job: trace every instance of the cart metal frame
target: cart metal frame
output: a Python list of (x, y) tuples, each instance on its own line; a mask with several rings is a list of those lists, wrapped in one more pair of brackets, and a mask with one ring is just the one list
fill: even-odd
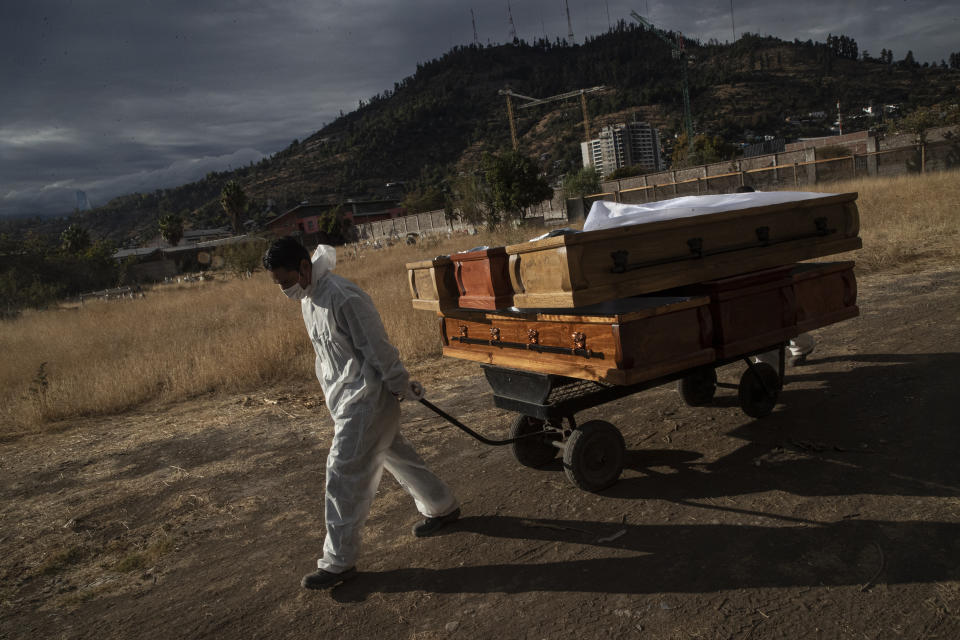
[[(622, 471), (625, 447), (622, 435), (611, 423), (596, 419), (579, 426), (574, 414), (675, 381), (685, 381), (694, 376), (708, 376), (708, 402), (715, 390), (715, 369), (739, 361), (747, 364), (738, 386), (740, 406), (750, 417), (761, 418), (770, 413), (784, 384), (786, 360), (785, 355), (786, 341), (757, 350), (635, 384), (621, 386), (551, 374), (512, 369), (486, 364), (480, 365), (493, 391), (495, 406), (519, 414), (512, 422), (509, 439), (493, 440), (486, 438), (423, 398), (421, 403), (476, 439), (488, 445), (512, 445), (514, 455), (524, 466), (543, 467), (555, 458), (558, 450), (563, 452), (563, 467), (568, 478), (575, 486), (588, 491), (599, 491), (616, 482)], [(754, 363), (751, 357), (778, 350), (778, 371), (764, 363)]]

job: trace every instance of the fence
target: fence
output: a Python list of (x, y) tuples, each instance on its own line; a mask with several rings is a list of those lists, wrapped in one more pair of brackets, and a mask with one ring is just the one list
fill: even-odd
[[(865, 176), (890, 176), (913, 172), (944, 170), (960, 164), (960, 142), (943, 137), (949, 128), (938, 129), (933, 141), (923, 145), (889, 146), (902, 139), (879, 141), (882, 149), (833, 158), (816, 159), (817, 149), (809, 148), (621, 179), (602, 183), (603, 192), (579, 198), (566, 199), (562, 191), (557, 190), (554, 198), (533, 207), (531, 221), (551, 225), (584, 218), (592, 202), (602, 200), (639, 204), (689, 195), (732, 193), (739, 186), (749, 185), (759, 190), (798, 189), (822, 183)], [(429, 212), (359, 224), (354, 227), (355, 241), (360, 242), (403, 238), (412, 233), (419, 235), (453, 232), (473, 232), (474, 226), (457, 218), (448, 221), (443, 210)], [(869, 148), (875, 148), (876, 144), (871, 142)]]
[[(746, 184), (759, 190), (807, 187), (818, 184), (866, 176), (890, 176), (913, 172), (939, 171), (960, 165), (960, 143), (949, 139), (921, 145), (912, 145), (833, 158), (815, 159), (816, 149), (809, 149), (766, 156), (767, 166), (749, 166), (746, 160), (726, 164), (732, 171), (709, 173), (719, 165), (709, 165), (668, 173), (672, 177), (694, 172), (700, 175), (659, 183), (625, 186), (624, 183), (649, 182), (666, 174), (661, 173), (630, 179), (602, 183), (603, 191), (580, 199), (567, 200), (567, 207), (572, 216), (581, 215), (595, 200), (605, 200), (631, 204), (639, 204), (689, 195), (729, 193)], [(803, 154), (812, 159), (787, 163), (774, 162), (782, 157)]]
[(404, 237), (411, 233), (419, 235), (444, 232), (461, 232), (468, 231), (472, 226), (458, 219), (447, 220), (444, 210), (438, 210), (354, 225), (355, 241), (360, 242), (368, 242), (388, 238), (397, 238)]

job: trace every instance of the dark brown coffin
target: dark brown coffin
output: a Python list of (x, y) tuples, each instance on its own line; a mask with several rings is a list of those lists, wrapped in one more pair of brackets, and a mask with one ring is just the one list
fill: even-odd
[(491, 310), (513, 306), (513, 291), (507, 269), (509, 260), (505, 247), (496, 247), (482, 250), (452, 254), (450, 258), (459, 294), (458, 306), (462, 308)]
[(859, 309), (857, 305), (857, 287), (853, 262), (839, 262), (837, 263), (814, 263), (797, 265), (793, 272), (793, 277), (796, 308), (796, 321), (797, 333), (805, 332), (842, 321), (859, 315)]
[(856, 303), (856, 282), (852, 262), (808, 263), (775, 268), (728, 278), (719, 279), (673, 290), (678, 295), (703, 295), (709, 297), (713, 327), (714, 344), (719, 358), (724, 359), (753, 352), (788, 340), (804, 332), (857, 316), (859, 312)]
[(444, 355), (507, 367), (593, 380), (622, 385), (637, 383), (715, 361), (708, 297), (635, 297), (574, 309), (504, 310), (489, 312), (458, 309), (447, 312), (441, 319), (441, 335)]

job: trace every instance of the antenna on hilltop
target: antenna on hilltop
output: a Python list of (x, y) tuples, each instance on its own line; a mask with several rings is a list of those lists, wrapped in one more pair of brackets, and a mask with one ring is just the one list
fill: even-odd
[(566, 15), (568, 24), (568, 35), (570, 43), (574, 45), (574, 34), (572, 28), (571, 18), (570, 17), (569, 4), (568, 0), (565, 0)]
[(612, 31), (612, 27), (609, 9), (609, 4), (608, 0), (605, 0), (606, 10), (608, 22), (608, 31)]
[(732, 30), (733, 38), (732, 42), (736, 42), (736, 38), (734, 18), (734, 11), (733, 0), (730, 0), (731, 25)]
[(509, 35), (512, 43), (513, 42), (518, 40), (509, 0), (508, 0), (507, 5), (508, 12), (509, 30)]
[(479, 45), (475, 17), (473, 9), (471, 7), (470, 11), (471, 15), (471, 19), (473, 30), (473, 41), (475, 45)]

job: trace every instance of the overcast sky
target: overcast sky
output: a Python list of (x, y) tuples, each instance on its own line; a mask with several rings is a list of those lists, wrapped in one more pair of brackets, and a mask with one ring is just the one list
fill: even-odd
[[(83, 189), (94, 207), (119, 194), (178, 185), (276, 153), (294, 139), (304, 139), (337, 116), (414, 72), (417, 62), (438, 57), (453, 46), (472, 42), (471, 7), (481, 43), (508, 41), (507, 2), (479, 0), (1, 0), (0, 11), (0, 213), (67, 213), (76, 205), (75, 191)], [(770, 0), (734, 1), (735, 34), (748, 31), (785, 38), (824, 40), (829, 33), (849, 35), (874, 56), (887, 47), (900, 59), (911, 49), (917, 61), (939, 61), (960, 48), (960, 3), (956, 0)], [(732, 40), (730, 0), (620, 1), (568, 0), (575, 40), (600, 33), (634, 9), (664, 28), (678, 30), (693, 38)], [(563, 0), (510, 0), (517, 36), (529, 41), (545, 34), (551, 39), (568, 33)]]

